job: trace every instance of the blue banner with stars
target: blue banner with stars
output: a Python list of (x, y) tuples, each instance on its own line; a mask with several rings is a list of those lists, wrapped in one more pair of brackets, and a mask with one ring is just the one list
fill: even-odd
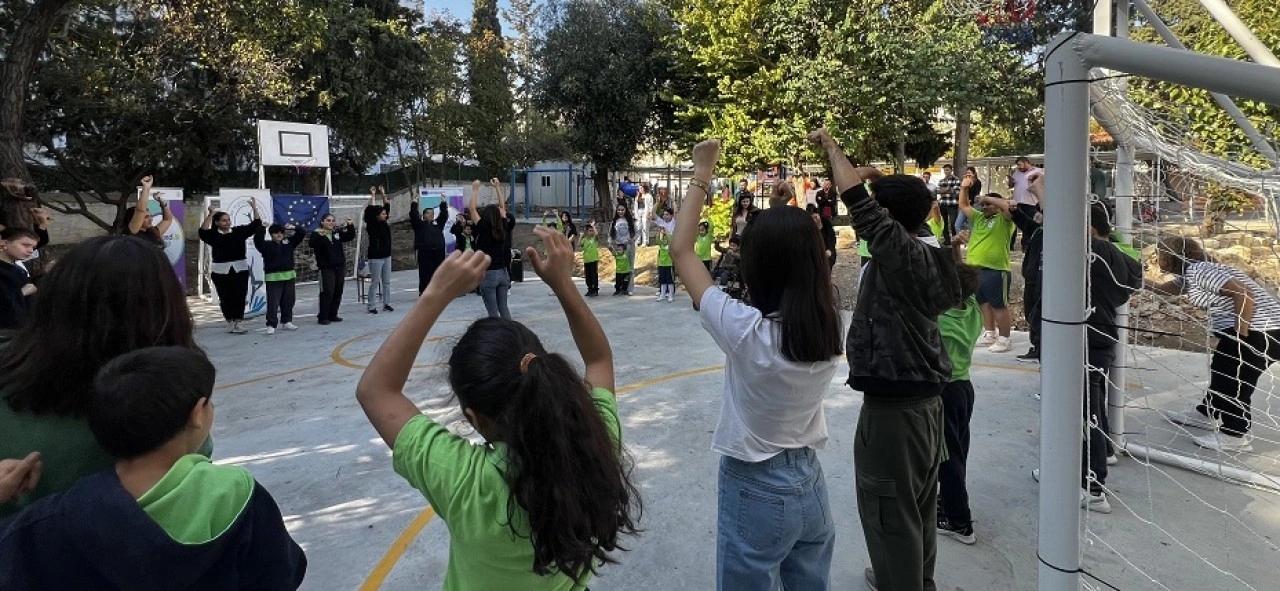
[(297, 228), (312, 232), (318, 228), (321, 220), (330, 211), (329, 198), (326, 196), (272, 195), (274, 223), (282, 225), (294, 224)]

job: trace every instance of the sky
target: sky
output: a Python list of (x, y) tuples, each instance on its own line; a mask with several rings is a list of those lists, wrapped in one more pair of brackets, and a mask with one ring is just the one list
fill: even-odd
[[(469, 21), (474, 5), (474, 0), (424, 0), (425, 12), (429, 14), (436, 9), (446, 10), (451, 13), (455, 17), (465, 22)], [(500, 9), (506, 8), (509, 4), (504, 0), (499, 0), (498, 4)], [(416, 4), (418, 0), (402, 0), (402, 3), (412, 5)]]

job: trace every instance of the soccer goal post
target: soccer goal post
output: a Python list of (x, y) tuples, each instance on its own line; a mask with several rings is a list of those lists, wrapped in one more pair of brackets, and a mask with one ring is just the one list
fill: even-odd
[(1122, 39), (1072, 32), (1054, 38), (1046, 53), (1046, 185), (1045, 215), (1051, 222), (1044, 227), (1044, 273), (1041, 436), (1041, 477), (1038, 538), (1038, 588), (1043, 591), (1078, 591), (1081, 587), (1081, 557), (1080, 476), (1085, 374), (1085, 321), (1089, 315), (1085, 281), (1089, 254), (1087, 238), (1090, 68), (1106, 68), (1125, 75), (1136, 75), (1280, 106), (1280, 68), (1210, 56)]

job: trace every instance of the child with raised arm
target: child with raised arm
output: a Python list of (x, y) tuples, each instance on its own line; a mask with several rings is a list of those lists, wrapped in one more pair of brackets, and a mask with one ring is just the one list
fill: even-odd
[(527, 248), (526, 258), (559, 299), (586, 370), (584, 376), (562, 355), (548, 352), (534, 333), (518, 322), (500, 318), (477, 319), (456, 343), (448, 362), (448, 380), (467, 420), (486, 440), (486, 445), (474, 445), (431, 420), (404, 394), (404, 386), (425, 338), (450, 301), (476, 287), (489, 268), (490, 260), (481, 250), (451, 254), (412, 310), (379, 349), (357, 386), (357, 398), (378, 434), (393, 449), (393, 469), (423, 494), (452, 533), (444, 589), (584, 590), (600, 563), (615, 562), (621, 534), (634, 534), (640, 503), (621, 453), (621, 429), (615, 404), (613, 355), (604, 331), (572, 283), (573, 253), (567, 238), (549, 227), (534, 229), (547, 248), (546, 258)]
[(771, 591), (777, 588), (816, 591), (828, 589), (835, 534), (824, 474), (817, 455), (828, 439), (823, 403), (839, 362), (841, 324), (821, 237), (808, 214), (796, 207), (773, 207), (757, 215), (742, 237), (742, 274), (752, 303), (739, 302), (714, 285), (695, 248), (696, 228), (718, 157), (720, 142), (708, 139), (693, 148), (694, 176), (672, 240), (671, 253), (706, 331), (726, 355), (721, 411), (712, 439), (712, 450), (721, 455), (718, 482), (719, 500), (716, 541), (717, 589), (735, 591)]
[(15, 591), (51, 589), (298, 589), (308, 566), (304, 553), (287, 531), (280, 510), (270, 494), (243, 467), (216, 465), (198, 451), (210, 434), (215, 410), (210, 400), (216, 376), (214, 367), (202, 351), (182, 346), (140, 348), (115, 358), (100, 369), (93, 384), (87, 423), (99, 445), (117, 459), (113, 467), (82, 477), (67, 490), (42, 498), (0, 526), (0, 589)]
[(587, 223), (584, 236), (581, 241), (582, 247), (582, 257), (584, 268), (584, 278), (587, 289), (586, 296), (595, 297), (599, 295), (599, 274), (598, 270), (599, 260), (599, 249), (597, 228), (593, 221)]
[[(150, 194), (153, 183), (153, 177), (149, 175), (141, 178), (141, 190), (138, 203), (132, 208), (126, 234), (141, 237), (161, 249), (165, 247), (163, 238), (176, 219), (173, 215), (166, 200), (160, 199), (158, 194), (154, 197)], [(162, 215), (162, 219), (159, 225), (153, 225), (149, 205), (153, 198), (157, 199)]]
[(952, 250), (927, 245), (917, 238), (935, 199), (921, 178), (903, 175), (883, 176), (874, 168), (855, 168), (825, 129), (809, 135), (827, 153), (836, 185), (847, 188), (842, 196), (860, 240), (865, 240), (876, 264), (867, 265), (845, 346), (850, 370), (848, 385), (864, 394), (854, 444), (858, 508), (872, 566), (864, 572), (869, 586), (893, 591), (934, 589), (933, 570), (936, 559), (937, 486), (943, 447), (943, 408), (939, 393), (953, 371), (943, 348), (937, 317), (962, 301)]

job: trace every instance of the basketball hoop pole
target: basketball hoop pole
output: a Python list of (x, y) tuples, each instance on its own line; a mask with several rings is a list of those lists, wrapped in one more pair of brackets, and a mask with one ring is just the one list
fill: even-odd
[(261, 125), (257, 125), (258, 151), (258, 161), (257, 165), (258, 171), (258, 189), (266, 189), (265, 168), (263, 161), (263, 129)]

